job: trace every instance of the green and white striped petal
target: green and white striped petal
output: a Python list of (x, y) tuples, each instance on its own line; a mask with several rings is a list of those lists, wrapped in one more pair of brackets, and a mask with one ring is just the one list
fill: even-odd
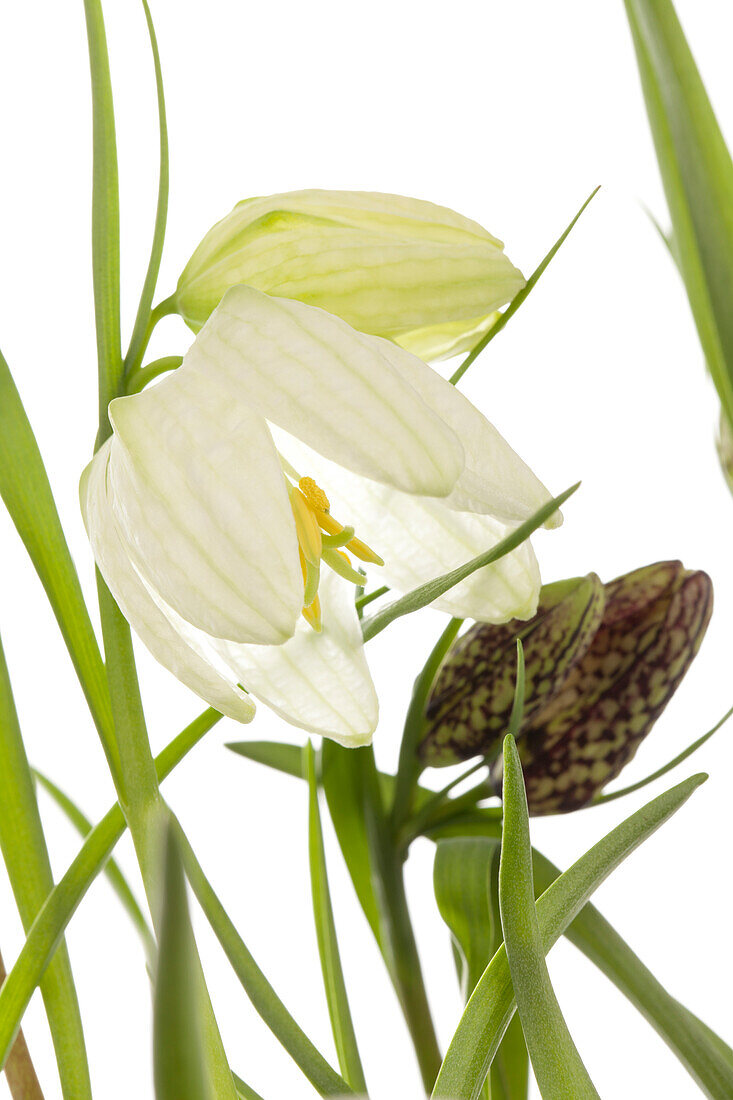
[(206, 633), (240, 642), (278, 644), (293, 634), (302, 602), (302, 585), (294, 523), (280, 463), (265, 422), (236, 386), (226, 391), (209, 378), (183, 367), (143, 393), (111, 402), (110, 419), (114, 430), (107, 477), (119, 532), (140, 575), (185, 620)]
[[(316, 454), (286, 433), (273, 431), (279, 452), (302, 474), (313, 477), (329, 496), (332, 513), (339, 521), (354, 526), (356, 533), (384, 558), (384, 566), (366, 566), (371, 581), (405, 592), (462, 564), (499, 542), (513, 529), (490, 516), (454, 511), (442, 499), (417, 497), (359, 477)], [(477, 572), (431, 605), (454, 616), (499, 624), (513, 618), (529, 618), (535, 613), (540, 587), (539, 567), (528, 540), (516, 550)]]
[(359, 474), (412, 493), (434, 496), (450, 495), (464, 467), (464, 451), (455, 432), (406, 379), (404, 368), (398, 365), (407, 354), (389, 342), (360, 333), (335, 316), (296, 301), (271, 297), (244, 285), (230, 290), (192, 345), (178, 373), (195, 374), (223, 395), (234, 395), (273, 424), (300, 438), (307, 446)]
[(323, 618), (323, 630), (318, 634), (302, 619), (293, 637), (281, 646), (240, 646), (223, 642), (215, 643), (217, 650), (253, 694), (288, 722), (311, 733), (321, 734), (348, 747), (356, 747), (370, 743), (378, 721), (378, 701), (366, 660), (359, 621), (355, 609), (353, 587), (327, 568), (323, 573), (319, 589)]
[(222, 713), (244, 723), (251, 721), (255, 712), (255, 705), (213, 651), (206, 648), (204, 635), (197, 639), (195, 630), (188, 628), (188, 642), (178, 624), (174, 626), (169, 612), (143, 582), (133, 566), (117, 527), (109, 495), (107, 469), (113, 440), (109, 438), (83, 473), (80, 489), (81, 509), (96, 561), (106, 583), (124, 615), (147, 648), (158, 661), (205, 701)]

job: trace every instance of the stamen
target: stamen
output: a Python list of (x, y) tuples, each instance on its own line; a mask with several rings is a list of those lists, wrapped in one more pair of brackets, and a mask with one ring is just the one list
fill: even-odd
[(328, 513), (330, 509), (330, 503), (325, 493), (311, 477), (304, 477), (299, 479), (298, 485), (308, 503), (314, 511), (322, 511)]
[(384, 564), (384, 560), (366, 544), (361, 540), (357, 538), (351, 538), (345, 545), (349, 551), (361, 560), (367, 562), (382, 566)]
[(290, 501), (296, 525), (296, 531), (299, 544), (307, 562), (315, 566), (320, 561), (322, 546), (321, 532), (313, 512), (309, 506), (306, 498), (298, 489), (292, 488), (290, 492)]
[[(385, 563), (366, 543), (354, 536), (354, 527), (341, 525), (330, 513), (330, 503), (325, 493), (311, 477), (299, 477), (294, 469), (284, 463), (284, 469), (289, 478), (289, 497), (296, 527), (304, 589), (302, 614), (308, 624), (319, 633), (322, 628), (322, 615), (318, 592), (321, 560), (343, 578), (362, 589), (365, 573), (355, 570), (349, 557), (339, 548), (344, 547), (362, 561), (380, 565)], [(297, 480), (297, 486), (291, 483)]]
[(309, 606), (304, 606), (302, 610), (302, 614), (308, 624), (319, 634), (322, 629), (322, 621), (320, 600), (317, 595)]

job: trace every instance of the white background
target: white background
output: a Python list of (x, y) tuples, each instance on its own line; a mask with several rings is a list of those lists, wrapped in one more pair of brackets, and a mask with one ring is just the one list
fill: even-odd
[[(529, 302), (469, 374), (465, 389), (555, 492), (582, 477), (562, 530), (535, 540), (546, 581), (594, 570), (605, 579), (660, 558), (677, 557), (714, 577), (717, 611), (697, 663), (623, 780), (642, 777), (707, 729), (730, 705), (733, 503), (718, 471), (713, 443), (716, 409), (680, 281), (640, 202), (665, 215), (622, 2), (383, 2), (365, 4), (156, 0), (153, 5), (163, 58), (170, 119), (172, 194), (160, 296), (170, 294), (181, 268), (205, 230), (242, 197), (308, 186), (396, 191), (451, 205), (505, 239), (509, 256), (528, 274), (596, 183), (604, 187)], [(85, 590), (92, 596), (92, 562), (78, 513), (76, 486), (93, 441), (96, 403), (89, 253), (90, 114), (82, 4), (5, 5), (0, 36), (0, 86), (2, 150), (0, 339), (37, 432)], [(307, 877), (304, 791), (297, 783), (231, 756), (221, 745), (240, 736), (298, 738), (263, 709), (248, 731), (223, 721), (165, 787), (205, 867), (252, 951), (294, 1014), (329, 1056), (332, 1050), (317, 960)], [(673, 778), (708, 768), (711, 781), (597, 893), (602, 910), (672, 992), (731, 1040), (730, 732), (724, 730)], [(60, 638), (14, 531), (1, 514), (0, 623), (29, 754), (97, 819), (114, 797), (105, 764)], [(142, 953), (106, 882), (99, 881), (83, 902), (68, 931), (97, 1097), (107, 1100), (151, 1097), (149, 991)], [(551, 955), (551, 973), (572, 1033), (603, 1097), (696, 1097), (700, 1092), (653, 1032), (592, 966), (564, 942)], [(118, 120), (122, 188), (124, 317), (129, 328), (147, 258), (157, 167), (154, 90), (143, 15), (137, 3), (112, 0), (106, 4)], [(333, 844), (332, 885), (356, 1023), (374, 1100), (418, 1097), (420, 1086), (399, 1010)], [(270, 1100), (314, 1095), (254, 1013), (206, 928), (197, 922), (207, 974), (232, 1065)], [(427, 612), (394, 628), (369, 648), (384, 714), (375, 740), (380, 763), (393, 766), (408, 687), (442, 622)], [(408, 865), (409, 887), (441, 1041), (447, 1043), (460, 1011), (447, 938), (431, 897), (432, 846), (416, 844)], [(731, 122), (729, 53), (733, 10), (713, 0), (679, 0), (679, 10), (723, 122)], [(534, 825), (535, 842), (564, 866), (650, 795), (646, 791), (623, 802)], [(141, 673), (154, 748), (159, 748), (200, 709), (198, 701), (141, 652)], [(45, 1021), (37, 996), (26, 1017), (26, 1030), (49, 1100), (59, 1094)], [(54, 867), (60, 875), (79, 846), (74, 832), (42, 797)], [(5, 879), (0, 882), (0, 948), (11, 962), (23, 940)], [(169, 318), (158, 329), (151, 354), (183, 352), (189, 339), (181, 322)], [(125, 839), (118, 854), (138, 889), (132, 849)]]

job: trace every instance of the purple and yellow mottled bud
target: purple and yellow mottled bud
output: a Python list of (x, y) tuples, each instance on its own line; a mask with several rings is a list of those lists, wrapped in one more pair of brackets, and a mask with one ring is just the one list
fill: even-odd
[(443, 358), (472, 348), (497, 319), (497, 311), (525, 285), (522, 275), (503, 252), (503, 244), (477, 223), (449, 209), (420, 200), (380, 193), (306, 190), (244, 200), (206, 234), (181, 274), (173, 301), (176, 310), (197, 333), (230, 286), (243, 283), (275, 296), (299, 300), (339, 316), (359, 331), (390, 339), (427, 361)]
[[(492, 755), (508, 720), (507, 697), (514, 689), (516, 636), (522, 637), (529, 663), (539, 661), (542, 672), (527, 679), (527, 704), (517, 742), (523, 766), (530, 814), (564, 813), (587, 805), (630, 761), (678, 686), (700, 646), (712, 612), (712, 584), (705, 572), (685, 570), (680, 562), (664, 562), (639, 569), (605, 585), (589, 599), (587, 613), (582, 617), (569, 606), (573, 596), (580, 603), (579, 582), (556, 602), (551, 598), (557, 585), (545, 586), (536, 618), (514, 630), (478, 625), (458, 641), (439, 675), (428, 709), (431, 722), (421, 749), (428, 764), (450, 763), (482, 753)], [(501, 787), (501, 763), (497, 758), (491, 772), (498, 793)], [(565, 627), (556, 635), (543, 624), (553, 617)], [(542, 659), (537, 652), (543, 633), (549, 650)], [(471, 692), (478, 695), (478, 707), (471, 703)]]
[(430, 766), (451, 765), (479, 754), (491, 755), (500, 748), (512, 707), (516, 674), (516, 638), (522, 638), (525, 659), (525, 719), (529, 720), (560, 689), (570, 669), (587, 650), (600, 624), (604, 603), (603, 585), (595, 574), (543, 586), (536, 615), (528, 621), (513, 620), (499, 627), (477, 623), (456, 641), (442, 667), (427, 705), (428, 728), (420, 749), (421, 758)]

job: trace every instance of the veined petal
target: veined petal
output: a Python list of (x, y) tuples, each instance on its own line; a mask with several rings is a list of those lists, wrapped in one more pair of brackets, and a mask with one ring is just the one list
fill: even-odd
[[(301, 474), (313, 477), (329, 497), (332, 513), (339, 522), (351, 524), (360, 538), (385, 560), (384, 566), (366, 566), (370, 581), (385, 584), (405, 592), (468, 561), (508, 535), (512, 528), (491, 517), (454, 511), (442, 500), (412, 496), (357, 476), (318, 455), (287, 434), (274, 430), (274, 438), (280, 452)], [(539, 568), (529, 541), (491, 565), (479, 570), (432, 605), (455, 616), (498, 624), (512, 618), (527, 619), (535, 613), (540, 587)]]
[(241, 646), (223, 642), (214, 643), (219, 653), (253, 694), (291, 724), (310, 732), (324, 735), (349, 748), (369, 744), (378, 721), (378, 701), (365, 658), (360, 627), (354, 604), (353, 587), (328, 570), (324, 570), (319, 589), (323, 621), (322, 633), (317, 633), (302, 619), (293, 637), (283, 645), (275, 647)]
[(236, 683), (226, 670), (186, 642), (141, 580), (127, 554), (117, 528), (109, 498), (106, 473), (112, 442), (112, 438), (105, 443), (83, 474), (80, 489), (82, 513), (96, 561), (107, 585), (125, 617), (153, 656), (182, 682), (209, 704), (224, 714), (240, 722), (251, 722), (255, 712), (254, 702)]
[(253, 410), (327, 457), (364, 476), (413, 493), (441, 497), (450, 494), (464, 467), (463, 446), (453, 430), (410, 383), (407, 370), (396, 363), (411, 356), (390, 342), (360, 333), (338, 318), (301, 302), (271, 297), (244, 285), (229, 290), (191, 347), (178, 373), (197, 375), (226, 395), (237, 391)]
[[(551, 498), (551, 494), (484, 415), (455, 387), (420, 359), (410, 353), (394, 357), (394, 365), (408, 382), (457, 434), (464, 448), (465, 466), (453, 490), (444, 501), (451, 508), (491, 515), (505, 522), (517, 523), (527, 519)], [(561, 513), (555, 513), (545, 526), (556, 527), (562, 523)]]
[(455, 321), (426, 326), (401, 333), (392, 339), (402, 347), (426, 362), (433, 362), (471, 351), (479, 341), (501, 316), (500, 312), (495, 311), (486, 316), (479, 317), (469, 321)]
[(207, 633), (241, 642), (277, 644), (292, 636), (302, 603), (302, 584), (294, 523), (281, 466), (265, 421), (238, 390), (210, 384), (205, 375), (182, 368), (145, 392), (110, 403), (110, 418), (114, 428), (108, 474), (116, 522), (127, 551), (143, 579), (186, 621)]

